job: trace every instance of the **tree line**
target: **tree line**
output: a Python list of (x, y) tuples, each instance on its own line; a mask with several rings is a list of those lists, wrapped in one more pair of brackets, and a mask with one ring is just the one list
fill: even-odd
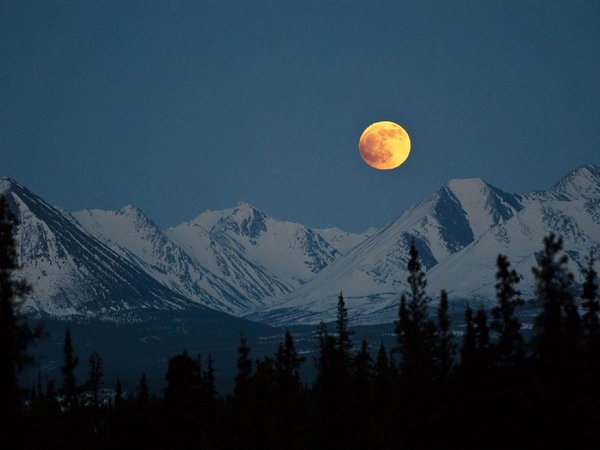
[(255, 360), (243, 334), (239, 342), (236, 377), (232, 393), (217, 394), (213, 361), (184, 351), (169, 358), (162, 395), (150, 394), (143, 374), (136, 392), (124, 393), (119, 378), (108, 392), (101, 390), (102, 359), (96, 352), (89, 355), (87, 380), (78, 384), (74, 371), (79, 364), (68, 329), (65, 335), (60, 383), (40, 378), (37, 385), (25, 390), (18, 383), (18, 371), (31, 360), (26, 349), (39, 335), (39, 329), (31, 328), (15, 309), (29, 286), (14, 279), (16, 260), (13, 233), (16, 221), (0, 198), (0, 381), (3, 435), (16, 438), (23, 448), (85, 448), (328, 449), (437, 449), (596, 448), (600, 435), (600, 332), (598, 288), (594, 255), (590, 252), (582, 286), (575, 285), (560, 238), (552, 234), (545, 238), (534, 269), (538, 310), (530, 330), (525, 330), (517, 312), (525, 301), (518, 290), (519, 277), (503, 254), (496, 261), (496, 305), (490, 310), (466, 308), (461, 328), (451, 324), (448, 295), (441, 291), (434, 316), (430, 317), (425, 274), (414, 245), (410, 248), (406, 292), (401, 295), (393, 331), (397, 338), (395, 348), (371, 347), (366, 341), (354, 342), (343, 294), (338, 296), (337, 317), (333, 331), (321, 322), (315, 333), (315, 380), (307, 385), (300, 378), (300, 366), (307, 362), (296, 350), (292, 333), (286, 332), (274, 356)]

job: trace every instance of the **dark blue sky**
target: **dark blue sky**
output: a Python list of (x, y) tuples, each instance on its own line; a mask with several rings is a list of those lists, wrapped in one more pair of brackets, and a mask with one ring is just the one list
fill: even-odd
[[(320, 227), (336, 225), (357, 232), (371, 225), (382, 226), (451, 178), (480, 177), (500, 188), (515, 192), (547, 188), (570, 169), (585, 163), (600, 164), (600, 3), (596, 1), (350, 1), (301, 1), (29, 2), (17, 0), (0, 2), (0, 174), (13, 177), (56, 205), (66, 209), (115, 208), (134, 202), (164, 227), (176, 224), (205, 210), (232, 207), (240, 200), (249, 201), (272, 216)], [(358, 152), (357, 140), (365, 127), (377, 120), (397, 121), (410, 133), (412, 154), (401, 168), (383, 173), (365, 165)]]

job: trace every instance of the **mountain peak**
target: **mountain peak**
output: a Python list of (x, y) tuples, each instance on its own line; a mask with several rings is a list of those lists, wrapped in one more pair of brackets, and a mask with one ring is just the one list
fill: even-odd
[(571, 200), (579, 198), (588, 199), (600, 197), (600, 167), (588, 164), (576, 168), (570, 172), (551, 188), (549, 192), (556, 198), (560, 200)]
[(243, 202), (239, 202), (229, 215), (221, 220), (227, 230), (256, 239), (263, 231), (266, 231), (266, 225), (265, 221), (267, 217), (264, 213), (248, 203)]
[(246, 210), (257, 210), (257, 208), (253, 205), (248, 202), (242, 201), (238, 201), (238, 202), (235, 209)]
[(21, 185), (13, 179), (9, 177), (4, 177), (0, 178), (0, 194), (3, 194), (15, 188), (16, 187), (21, 187)]
[(449, 180), (444, 186), (451, 190), (452, 192), (457, 193), (461, 193), (472, 192), (475, 190), (481, 191), (487, 188), (489, 189), (489, 185), (482, 179), (477, 177), (478, 178), (457, 178)]
[(119, 214), (133, 216), (138, 216), (147, 217), (144, 213), (140, 208), (133, 204), (127, 204), (122, 207), (116, 211)]

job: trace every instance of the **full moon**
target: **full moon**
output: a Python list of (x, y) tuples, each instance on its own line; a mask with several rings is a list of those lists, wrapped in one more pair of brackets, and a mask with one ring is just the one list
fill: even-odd
[(387, 121), (382, 121), (374, 123), (365, 129), (359, 140), (359, 151), (364, 161), (369, 165), (380, 170), (388, 170), (396, 168), (405, 162), (409, 155), (411, 146), (410, 138), (405, 130), (399, 125), (395, 123)]

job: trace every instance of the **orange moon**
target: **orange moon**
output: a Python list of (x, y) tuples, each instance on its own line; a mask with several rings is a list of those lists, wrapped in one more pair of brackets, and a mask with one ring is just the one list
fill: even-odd
[(374, 123), (365, 129), (359, 140), (359, 151), (364, 161), (369, 165), (380, 170), (390, 170), (396, 168), (405, 162), (409, 155), (411, 146), (411, 142), (407, 132), (399, 125), (395, 123), (387, 121), (382, 121)]

